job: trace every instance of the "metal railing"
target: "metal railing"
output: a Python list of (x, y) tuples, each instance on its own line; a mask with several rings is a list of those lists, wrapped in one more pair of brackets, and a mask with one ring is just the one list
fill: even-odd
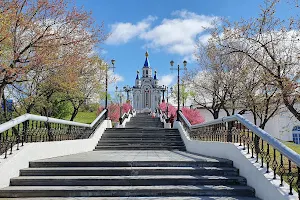
[(158, 109), (159, 114), (161, 118), (164, 122), (167, 122), (168, 118), (165, 112), (164, 112), (160, 109)]
[(29, 114), (25, 114), (21, 116), (0, 125), (0, 155), (4, 154), (4, 158), (7, 158), (7, 155), (13, 153), (13, 146), (17, 145), (15, 146), (18, 151), (22, 145), (23, 147), (25, 143), (37, 142), (56, 141), (69, 140), (82, 139), (86, 139), (90, 137), (94, 132), (97, 127), (105, 120), (105, 114), (108, 110), (103, 110), (95, 120), (91, 124), (87, 124), (70, 121), (42, 116), (40, 116)]
[(132, 114), (132, 110), (127, 111), (129, 112), (123, 114), (120, 118), (119, 121), (120, 125), (123, 124), (124, 120), (129, 117), (130, 114)]
[(270, 173), (271, 168), (273, 172), (273, 179), (280, 178), (280, 186), (283, 186), (283, 180), (289, 184), (289, 194), (293, 196), (293, 187), (298, 193), (298, 197), (300, 200), (299, 190), (300, 192), (300, 155), (292, 150), (275, 138), (240, 115), (239, 114), (214, 120), (213, 121), (201, 124), (191, 125), (182, 112), (179, 112), (179, 118), (185, 130), (189, 134), (190, 139), (204, 141), (213, 141), (224, 142), (237, 143), (249, 154), (251, 154), (251, 158), (256, 158), (256, 162), (261, 162), (261, 168), (266, 167), (266, 173)]

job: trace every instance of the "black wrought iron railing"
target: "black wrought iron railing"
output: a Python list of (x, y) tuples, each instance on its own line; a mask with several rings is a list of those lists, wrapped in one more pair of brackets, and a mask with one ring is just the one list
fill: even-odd
[(159, 114), (162, 120), (166, 122), (168, 121), (168, 118), (165, 112), (160, 109), (158, 109)]
[(121, 124), (123, 124), (124, 120), (127, 119), (132, 112), (132, 110), (130, 110), (126, 113), (125, 113), (120, 117), (119, 122)]
[(289, 194), (293, 196), (293, 189), (298, 192), (298, 197), (300, 200), (299, 190), (300, 192), (300, 155), (269, 134), (252, 123), (240, 115), (235, 115), (216, 120), (206, 123), (194, 125), (191, 125), (181, 112), (179, 112), (179, 118), (183, 127), (188, 134), (190, 139), (204, 141), (212, 141), (236, 143), (244, 149), (249, 154), (251, 154), (251, 158), (256, 158), (256, 162), (260, 162), (261, 168), (266, 167), (266, 173), (273, 173), (273, 179), (280, 179), (280, 186), (283, 186), (284, 180), (289, 186)]
[(3, 155), (4, 158), (7, 158), (8, 154), (12, 154), (14, 145), (17, 151), (26, 143), (39, 142), (68, 140), (85, 139), (89, 138), (94, 132), (99, 125), (105, 120), (105, 116), (106, 110), (104, 110), (93, 122), (92, 124), (86, 124), (64, 120), (28, 114), (23, 115), (0, 125), (0, 155)]

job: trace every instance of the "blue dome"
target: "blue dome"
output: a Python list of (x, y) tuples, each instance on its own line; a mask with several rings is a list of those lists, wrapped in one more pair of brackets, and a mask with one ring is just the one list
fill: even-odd
[(144, 67), (148, 67), (149, 69), (150, 65), (148, 58), (147, 56), (144, 64)]
[(146, 51), (145, 55), (146, 57), (144, 65), (145, 68), (149, 68), (150, 67), (150, 63), (148, 59), (149, 53), (148, 55), (148, 51)]

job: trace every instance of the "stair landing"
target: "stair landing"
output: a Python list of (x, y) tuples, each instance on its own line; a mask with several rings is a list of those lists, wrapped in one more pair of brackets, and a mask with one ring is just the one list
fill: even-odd
[(45, 162), (67, 162), (65, 163), (72, 162), (102, 162), (106, 161), (113, 162), (124, 162), (143, 161), (150, 162), (159, 161), (157, 162), (164, 161), (189, 161), (220, 162), (227, 162), (232, 163), (232, 161), (226, 159), (209, 157), (190, 153), (188, 152), (176, 150), (121, 150), (123, 151), (117, 150), (103, 150), (99, 151), (95, 151), (76, 154), (45, 159), (34, 161), (34, 163)]

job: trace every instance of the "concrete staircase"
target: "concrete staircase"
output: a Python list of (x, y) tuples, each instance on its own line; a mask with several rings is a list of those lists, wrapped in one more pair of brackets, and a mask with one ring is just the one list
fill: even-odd
[(153, 118), (147, 113), (137, 113), (135, 117), (131, 118), (131, 120), (130, 121), (126, 123), (126, 128), (150, 128), (148, 127), (157, 128), (163, 128), (163, 124), (158, 117)]
[(96, 146), (95, 150), (170, 150), (174, 149), (181, 150), (185, 150), (185, 147), (180, 135), (179, 131), (175, 129), (151, 128), (121, 128), (117, 129), (113, 128), (111, 129), (107, 129), (104, 133), (101, 139)]
[(0, 190), (0, 197), (15, 197), (20, 198), (37, 197), (41, 199), (48, 197), (95, 197), (99, 200), (128, 199), (136, 200), (141, 199), (189, 200), (202, 199), (229, 199), (234, 200), (241, 199), (255, 200), (255, 190), (248, 186), (246, 179), (240, 176), (238, 169), (234, 168), (232, 161), (224, 159), (207, 157), (186, 152), (178, 130), (155, 128), (156, 121), (145, 121), (147, 128), (131, 128), (107, 129), (96, 147), (95, 151), (47, 159), (30, 162), (29, 168), (20, 170), (20, 176), (11, 179), (10, 186)]
[(171, 150), (175, 149), (184, 151), (185, 147), (180, 135), (179, 131), (176, 129), (166, 129), (162, 128), (164, 123), (161, 123), (159, 118), (153, 118), (148, 114), (142, 113), (138, 113), (136, 117), (131, 118), (131, 121), (126, 123), (126, 128), (111, 128), (106, 130), (99, 141), (94, 150)]

